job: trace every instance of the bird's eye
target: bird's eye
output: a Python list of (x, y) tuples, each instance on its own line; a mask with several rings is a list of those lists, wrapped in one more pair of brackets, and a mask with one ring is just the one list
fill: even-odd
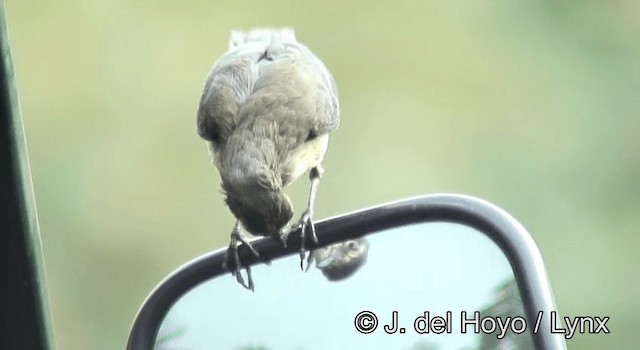
[(347, 243), (348, 248), (351, 250), (356, 250), (358, 249), (358, 245), (357, 242), (353, 241), (351, 241)]

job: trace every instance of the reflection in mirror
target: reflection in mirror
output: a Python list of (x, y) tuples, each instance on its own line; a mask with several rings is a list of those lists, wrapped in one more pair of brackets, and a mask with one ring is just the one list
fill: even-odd
[(339, 281), (350, 277), (366, 263), (370, 244), (366, 238), (359, 238), (344, 241), (314, 250), (309, 256), (309, 260), (307, 264), (307, 272), (314, 260), (316, 262), (316, 266), (325, 276), (330, 281)]
[[(254, 265), (255, 293), (244, 290), (235, 283), (235, 279), (226, 274), (198, 286), (182, 297), (169, 311), (159, 331), (155, 349), (332, 349), (374, 348), (379, 349), (532, 349), (531, 338), (527, 330), (522, 335), (506, 331), (498, 342), (501, 331), (498, 327), (491, 334), (491, 322), (485, 322), (486, 332), (474, 332), (473, 321), (463, 322), (463, 311), (468, 319), (474, 319), (474, 311), (479, 311), (478, 325), (485, 316), (524, 317), (524, 311), (509, 263), (498, 247), (482, 233), (462, 225), (446, 223), (427, 223), (406, 226), (369, 235), (366, 240), (349, 240), (330, 249), (318, 249), (313, 255), (316, 265), (305, 273), (300, 271), (299, 257), (295, 255), (273, 261), (270, 266)], [(348, 256), (351, 249), (360, 252), (360, 262), (350, 264), (347, 273), (336, 273), (330, 269), (329, 257)], [(361, 333), (375, 326), (374, 313), (377, 318), (377, 328), (366, 334)], [(463, 323), (467, 326), (461, 333)]]

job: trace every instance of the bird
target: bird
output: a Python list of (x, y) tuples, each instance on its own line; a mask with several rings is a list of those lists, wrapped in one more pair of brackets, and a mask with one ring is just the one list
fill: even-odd
[(357, 238), (359, 239), (348, 240), (317, 249), (313, 250), (309, 256), (309, 260), (307, 266), (307, 271), (314, 259), (317, 267), (329, 281), (341, 281), (351, 276), (363, 266), (366, 262), (370, 245), (366, 238)]
[[(244, 235), (273, 237), (285, 245), (289, 234), (300, 229), (302, 242), (300, 247), (301, 267), (305, 254), (305, 234), (310, 229), (313, 242), (318, 244), (313, 219), (318, 186), (324, 171), (322, 163), (328, 148), (329, 136), (340, 125), (340, 109), (336, 82), (326, 66), (308, 47), (297, 41), (293, 28), (280, 28), (255, 28), (248, 31), (232, 31), (229, 40), (229, 50), (214, 63), (205, 82), (197, 113), (197, 132), (206, 142), (214, 164), (219, 173), (225, 202), (236, 220), (230, 235), (230, 243), (226, 253), (225, 264), (241, 285), (250, 290), (254, 290), (250, 267), (245, 267), (248, 281), (243, 280), (237, 247), (244, 243), (256, 257), (260, 257)], [(293, 205), (283, 189), (304, 174), (309, 174), (310, 188), (307, 206), (297, 222), (287, 227), (293, 216)]]

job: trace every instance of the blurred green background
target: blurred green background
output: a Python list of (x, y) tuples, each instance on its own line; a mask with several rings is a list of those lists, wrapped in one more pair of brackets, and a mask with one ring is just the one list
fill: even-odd
[[(435, 192), (455, 192), (478, 196), (498, 204), (519, 219), (534, 236), (546, 260), (559, 309), (565, 315), (610, 316), (610, 335), (578, 336), (567, 343), (573, 349), (640, 348), (640, 279), (640, 234), (640, 3), (633, 1), (392, 1), (384, 2), (358, 1), (78, 1), (6, 0), (6, 10), (37, 199), (56, 342), (60, 349), (123, 349), (132, 319), (147, 294), (167, 273), (191, 258), (227, 244), (233, 221), (219, 193), (219, 178), (195, 129), (195, 114), (203, 82), (214, 60), (225, 52), (229, 29), (269, 25), (292, 25), (300, 39), (322, 58), (337, 79), (342, 107), (342, 124), (332, 139), (315, 213), (319, 219), (400, 198)], [(300, 213), (309, 185), (302, 180), (289, 191)]]

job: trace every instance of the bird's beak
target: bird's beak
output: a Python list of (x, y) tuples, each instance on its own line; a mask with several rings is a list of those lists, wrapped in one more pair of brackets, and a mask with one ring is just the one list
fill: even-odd
[(330, 249), (329, 253), (325, 255), (324, 254), (320, 257), (316, 257), (316, 267), (320, 269), (324, 268), (328, 266), (334, 262), (338, 257), (338, 254), (336, 249)]

